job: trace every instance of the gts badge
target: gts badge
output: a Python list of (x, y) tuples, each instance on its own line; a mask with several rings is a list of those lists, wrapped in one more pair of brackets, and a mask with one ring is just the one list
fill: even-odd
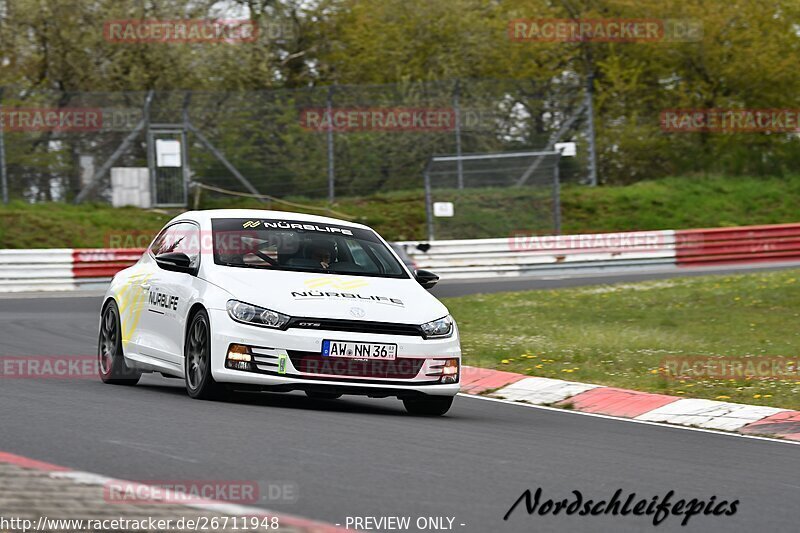
[(151, 291), (149, 294), (149, 302), (151, 306), (164, 308), (164, 309), (176, 311), (178, 306), (179, 298), (178, 296), (174, 296), (163, 293)]

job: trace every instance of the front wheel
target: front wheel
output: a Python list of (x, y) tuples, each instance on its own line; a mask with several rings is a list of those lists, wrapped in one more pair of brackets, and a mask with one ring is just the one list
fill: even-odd
[(185, 345), (184, 364), (186, 389), (189, 396), (196, 399), (208, 400), (223, 399), (227, 391), (225, 387), (214, 380), (211, 371), (211, 336), (209, 319), (205, 310), (200, 310), (194, 315), (188, 328)]
[(404, 398), (403, 401), (405, 407), (409, 414), (420, 416), (441, 416), (447, 413), (451, 407), (454, 399), (452, 396), (427, 396), (423, 397)]
[(142, 373), (129, 368), (124, 360), (122, 344), (122, 333), (118, 307), (114, 301), (110, 301), (103, 310), (98, 347), (98, 365), (100, 378), (104, 383), (122, 385), (137, 385)]

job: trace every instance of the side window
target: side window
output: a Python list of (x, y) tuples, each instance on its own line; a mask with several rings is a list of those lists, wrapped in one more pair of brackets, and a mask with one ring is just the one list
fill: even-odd
[(150, 253), (155, 256), (162, 252), (158, 252), (164, 245), (167, 234), (171, 229), (171, 227), (162, 230), (156, 238), (151, 245), (149, 249)]
[(196, 225), (189, 223), (177, 223), (165, 229), (155, 240), (150, 248), (150, 252), (155, 256), (166, 253), (175, 252), (181, 252), (186, 254), (191, 260), (192, 266), (198, 266), (200, 258), (200, 233), (199, 229)]

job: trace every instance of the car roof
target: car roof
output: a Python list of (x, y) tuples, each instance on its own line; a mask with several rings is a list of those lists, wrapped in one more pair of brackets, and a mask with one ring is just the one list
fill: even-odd
[(210, 210), (202, 210), (188, 211), (181, 214), (174, 218), (171, 222), (176, 222), (182, 220), (193, 220), (199, 222), (206, 222), (216, 218), (236, 218), (259, 219), (274, 219), (294, 221), (302, 221), (318, 223), (325, 223), (359, 228), (364, 229), (371, 229), (368, 226), (340, 219), (315, 215), (285, 211), (250, 209), (212, 209)]

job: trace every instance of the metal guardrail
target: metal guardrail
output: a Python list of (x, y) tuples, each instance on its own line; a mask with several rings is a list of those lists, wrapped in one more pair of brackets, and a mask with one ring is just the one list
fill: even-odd
[(132, 265), (139, 260), (145, 249), (74, 249), (72, 255), (73, 262), (72, 266), (74, 278), (79, 281), (86, 278), (110, 278), (119, 271)]
[(681, 230), (675, 233), (680, 244), (677, 248), (676, 260), (677, 266), (694, 266), (732, 264), (744, 262), (760, 262), (800, 260), (800, 224), (771, 225), (727, 228)]
[(629, 268), (643, 269), (655, 267), (661, 268), (675, 266), (675, 232), (671, 230), (660, 231), (550, 236), (538, 236), (518, 235), (503, 239), (465, 240), (397, 243), (405, 248), (419, 268), (430, 269), (447, 278), (466, 278), (508, 276), (555, 272), (586, 271), (590, 269)]
[[(517, 235), (500, 239), (462, 240), (422, 242), (410, 241), (400, 242), (419, 268), (432, 269), (446, 279), (516, 276), (527, 274), (575, 274), (599, 270), (622, 269), (646, 270), (708, 265), (800, 261), (800, 223), (763, 226), (552, 236)], [(0, 292), (21, 291), (68, 290), (102, 286), (118, 271), (136, 263), (144, 249), (42, 249), (38, 250), (0, 250)]]
[(75, 285), (73, 275), (73, 262), (72, 249), (40, 249), (36, 250), (0, 250), (0, 292), (23, 291), (63, 290), (75, 290)]

